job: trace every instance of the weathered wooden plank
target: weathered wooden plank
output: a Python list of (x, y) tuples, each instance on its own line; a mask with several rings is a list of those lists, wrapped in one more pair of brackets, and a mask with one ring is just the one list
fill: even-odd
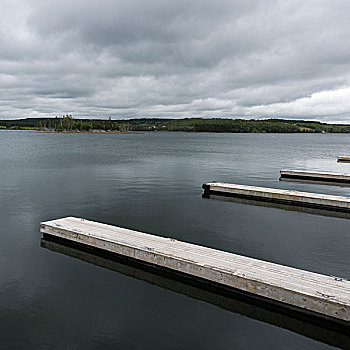
[(183, 273), (275, 301), (287, 305), (310, 311), (324, 316), (350, 322), (350, 282), (344, 279), (327, 276), (259, 260), (192, 244), (122, 228), (72, 217), (69, 217), (41, 223), (41, 233), (73, 241), (122, 255), (134, 259)]
[(350, 183), (350, 174), (341, 173), (327, 172), (310, 171), (302, 170), (293, 170), (287, 169), (289, 170), (280, 170), (280, 178), (282, 179), (284, 178), (300, 180), (311, 180), (327, 182), (340, 183)]
[(210, 182), (202, 185), (206, 193), (212, 194), (232, 196), (251, 199), (268, 201), (313, 207), (318, 208), (323, 208), (332, 210), (336, 210), (348, 212), (350, 211), (350, 197), (339, 196), (305, 192), (294, 191), (279, 189), (234, 184)]

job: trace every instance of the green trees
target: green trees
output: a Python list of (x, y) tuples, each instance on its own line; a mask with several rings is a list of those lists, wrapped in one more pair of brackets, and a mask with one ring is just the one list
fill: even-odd
[(115, 121), (110, 116), (107, 120), (87, 119), (75, 119), (69, 114), (59, 117), (43, 119), (30, 118), (18, 120), (0, 120), (0, 127), (8, 129), (29, 129), (52, 130), (60, 132), (67, 131), (79, 131), (83, 132), (96, 131), (120, 131), (124, 132), (133, 131), (171, 131), (194, 132), (238, 133), (350, 133), (350, 125), (342, 124), (328, 124), (315, 121), (299, 120), (270, 119), (258, 120), (231, 119), (211, 118), (213, 119), (203, 118), (169, 119), (151, 118), (132, 119)]
[[(149, 119), (131, 120), (127, 121), (131, 128), (131, 130), (138, 131), (172, 131), (195, 132), (239, 133), (250, 133), (259, 132), (274, 133), (272, 132), (286, 133), (301, 132), (300, 128), (293, 123), (282, 120), (254, 120), (232, 119), (221, 119), (217, 118), (213, 119), (193, 118), (187, 118), (185, 119), (177, 119), (163, 120)], [(121, 129), (124, 125), (124, 122), (121, 122)]]
[(194, 132), (238, 133), (313, 133), (336, 132), (350, 133), (350, 125), (343, 125), (329, 124), (313, 121), (293, 120), (275, 119), (253, 120), (211, 118), (213, 119), (199, 118), (171, 119), (150, 119), (144, 118), (142, 119), (133, 119), (125, 121), (120, 121), (121, 129), (124, 129), (125, 125), (129, 126), (130, 130), (137, 131), (171, 131)]
[(70, 115), (66, 115), (60, 118), (55, 116), (54, 122), (49, 124), (46, 121), (47, 128), (52, 129), (59, 132), (66, 131), (81, 131), (85, 132), (97, 130), (95, 131), (119, 131), (119, 124), (116, 122), (111, 120), (111, 117), (107, 120), (84, 120), (82, 119), (76, 120)]

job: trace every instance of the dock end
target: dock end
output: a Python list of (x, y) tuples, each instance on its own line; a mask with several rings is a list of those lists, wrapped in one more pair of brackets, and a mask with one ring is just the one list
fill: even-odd
[(210, 189), (210, 185), (208, 183), (204, 183), (202, 186), (202, 187), (205, 191), (209, 191)]

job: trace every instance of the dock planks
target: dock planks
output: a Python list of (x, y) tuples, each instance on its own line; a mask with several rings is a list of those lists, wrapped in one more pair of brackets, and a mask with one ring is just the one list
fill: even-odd
[(133, 259), (205, 280), (241, 291), (279, 303), (289, 307), (314, 313), (324, 317), (349, 322), (350, 318), (350, 282), (344, 279), (322, 275), (234, 254), (175, 240), (171, 238), (166, 238), (73, 217), (69, 217), (41, 223), (41, 232), (45, 235), (53, 236), (111, 252)]

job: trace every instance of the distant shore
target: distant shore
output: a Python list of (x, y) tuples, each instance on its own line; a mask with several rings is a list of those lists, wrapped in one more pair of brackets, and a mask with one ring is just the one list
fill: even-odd
[(172, 119), (150, 118), (128, 119), (123, 120), (101, 119), (75, 119), (70, 114), (62, 117), (48, 118), (32, 118), (13, 120), (0, 120), (0, 126), (3, 130), (53, 133), (57, 132), (76, 133), (118, 133), (141, 132), (186, 132), (235, 133), (346, 133), (350, 134), (350, 124), (329, 124), (317, 121), (307, 120), (271, 119), (251, 119), (247, 120), (243, 119), (197, 118)]
[(0, 132), (19, 132), (40, 133), (55, 133), (62, 134), (60, 133), (73, 134), (132, 134), (141, 133), (143, 132), (129, 131), (105, 131), (101, 130), (83, 131), (77, 131), (73, 130), (67, 131), (44, 130), (27, 129), (4, 129), (0, 128)]

